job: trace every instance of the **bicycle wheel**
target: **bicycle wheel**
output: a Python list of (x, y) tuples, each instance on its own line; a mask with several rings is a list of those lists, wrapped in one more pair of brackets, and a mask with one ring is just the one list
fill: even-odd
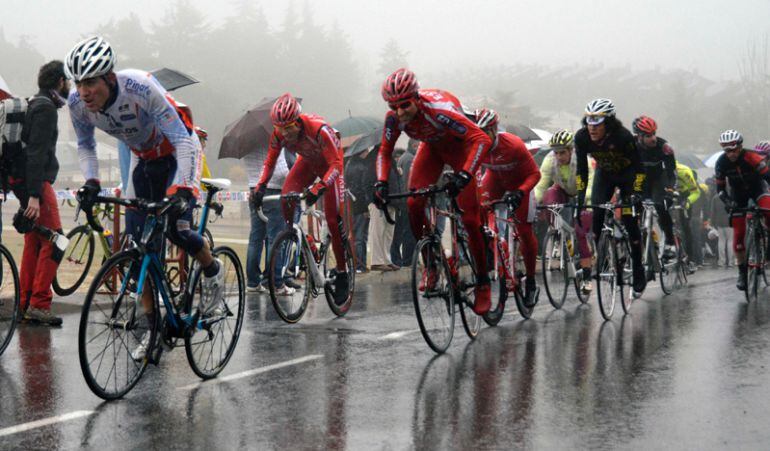
[(75, 292), (84, 281), (88, 273), (93, 260), (95, 249), (95, 240), (91, 229), (84, 225), (79, 225), (71, 230), (66, 236), (70, 241), (52, 283), (52, 287), (55, 293), (60, 296), (67, 296)]
[[(618, 258), (617, 260), (620, 273), (622, 278), (621, 282), (620, 297), (621, 305), (625, 314), (629, 313), (634, 299), (638, 298), (640, 296), (633, 295), (633, 285), (632, 281), (633, 275), (633, 267), (631, 254), (630, 243), (624, 239), (619, 241), (616, 248)], [(629, 287), (629, 291), (625, 291), (625, 287)]]
[(618, 281), (617, 268), (617, 261), (615, 253), (614, 242), (610, 233), (605, 231), (601, 234), (598, 247), (597, 262), (597, 297), (601, 313), (605, 320), (610, 320), (614, 311), (616, 297), (618, 293), (617, 286)]
[(204, 228), (202, 236), (208, 242), (210, 249), (214, 249), (215, 246), (213, 236), (209, 230), (208, 228)]
[[(475, 288), (477, 281), (474, 269), (474, 264), (467, 247), (467, 241), (462, 240), (459, 244), (459, 250), (462, 257), (459, 262), (454, 262), (456, 273), (456, 281), (457, 285), (456, 302), (458, 302), (462, 323), (465, 331), (469, 338), (474, 339), (479, 333), (483, 319), (472, 310), (475, 300)], [(492, 304), (490, 310), (497, 306)], [(490, 293), (490, 301), (492, 298), (492, 293)]]
[(290, 228), (279, 235), (271, 248), (268, 269), (269, 273), (268, 282), (269, 291), (272, 303), (279, 317), (287, 323), (296, 323), (305, 313), (313, 288), (312, 276), (308, 271), (308, 263), (298, 229)]
[[(350, 309), (354, 295), (355, 281), (355, 268), (352, 249), (350, 242), (346, 239), (343, 244), (343, 248), (345, 255), (345, 263), (349, 286), (347, 296), (344, 302), (338, 305), (335, 301), (333, 294), (331, 290), (324, 289), (324, 294), (330, 309), (336, 316), (340, 317), (345, 315)], [(322, 254), (321, 258), (323, 271), (325, 280), (329, 281), (331, 275), (331, 271), (336, 268), (337, 261), (334, 254), (331, 244), (331, 237), (327, 235), (321, 250)]]
[[(677, 268), (678, 268), (677, 276), (675, 285), (675, 289), (680, 289), (687, 285), (688, 279), (688, 258), (684, 249), (682, 245), (680, 236), (676, 232), (675, 237), (677, 250), (678, 262)], [(764, 273), (761, 270), (760, 273)], [(764, 262), (764, 255), (763, 260)]]
[(659, 277), (662, 291), (667, 295), (672, 294), (675, 288), (680, 271), (680, 262), (681, 250), (678, 239), (675, 234), (674, 240), (675, 250), (675, 257), (671, 258), (664, 258), (662, 251), (659, 253), (660, 269)]
[[(141, 265), (140, 254), (135, 250), (127, 250), (114, 255), (102, 266), (91, 284), (83, 304), (78, 335), (78, 351), (81, 370), (90, 389), (99, 397), (108, 400), (120, 398), (130, 391), (142, 376), (147, 367), (149, 352), (140, 360), (135, 360), (132, 356), (142, 344), (146, 350), (154, 350), (159, 321), (156, 290), (151, 277), (147, 277), (144, 291), (151, 293), (155, 307), (150, 314), (145, 312), (137, 295), (137, 279)], [(117, 292), (107, 287), (108, 282), (120, 287)]]
[[(642, 264), (644, 268), (644, 274), (647, 281), (649, 282), (651, 273), (654, 272), (654, 262), (655, 256), (653, 255), (654, 249), (651, 236), (649, 236), (645, 228), (641, 232), (641, 238), (640, 243), (643, 245)], [(629, 295), (627, 296), (633, 299), (637, 299), (642, 296), (643, 292), (637, 292), (630, 286), (628, 291)]]
[(18, 271), (15, 263), (11, 254), (6, 247), (0, 244), (0, 282), (0, 356), (4, 352), (11, 340), (17, 323), (21, 313), (19, 310), (20, 294), (20, 285)]
[(568, 266), (570, 257), (568, 251), (566, 243), (566, 238), (560, 230), (553, 229), (548, 231), (543, 246), (541, 259), (543, 280), (549, 300), (552, 305), (555, 309), (560, 309), (565, 302), (570, 283), (570, 279)]
[(747, 302), (757, 302), (759, 295), (760, 278), (761, 276), (760, 271), (763, 263), (762, 256), (761, 244), (756, 236), (757, 232), (750, 226), (746, 246), (747, 281), (747, 287), (745, 291), (745, 295)]
[(492, 305), (488, 313), (483, 316), (484, 321), (490, 326), (495, 326), (499, 323), (503, 316), (506, 302), (508, 296), (507, 287), (507, 274), (505, 257), (507, 250), (503, 248), (503, 243), (497, 239), (497, 258), (494, 264), (494, 270), (490, 273), (491, 295)]
[(454, 329), (455, 295), (451, 280), (450, 270), (438, 240), (431, 237), (427, 237), (420, 240), (415, 247), (412, 266), (412, 277), (411, 284), (414, 307), (421, 333), (429, 346), (437, 353), (443, 353), (448, 347), (452, 340)]
[[(241, 263), (235, 251), (229, 247), (221, 246), (212, 249), (212, 255), (220, 260), (224, 267), (224, 295), (223, 299), (212, 312), (200, 318), (197, 325), (185, 337), (184, 341), (186, 355), (191, 368), (196, 375), (203, 379), (213, 378), (222, 371), (229, 361), (236, 347), (240, 334), (245, 308), (245, 281)], [(193, 280), (200, 280), (200, 274), (197, 270)], [(197, 289), (193, 293), (200, 294), (203, 290)], [(193, 297), (193, 306), (198, 304)]]

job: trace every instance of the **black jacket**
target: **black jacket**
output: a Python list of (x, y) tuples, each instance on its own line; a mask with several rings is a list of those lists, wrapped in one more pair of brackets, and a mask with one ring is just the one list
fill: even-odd
[(585, 193), (588, 176), (588, 154), (592, 155), (597, 165), (597, 171), (610, 175), (619, 176), (630, 173), (635, 175), (634, 184), (634, 191), (641, 191), (645, 176), (634, 137), (628, 130), (620, 125), (617, 129), (610, 131), (603, 141), (597, 144), (591, 141), (587, 128), (584, 127), (577, 132), (574, 139), (577, 158), (577, 182), (579, 191)]
[(14, 188), (25, 188), (26, 194), (33, 197), (41, 197), (42, 185), (45, 181), (53, 184), (58, 174), (59, 164), (55, 154), (55, 148), (58, 136), (58, 115), (57, 108), (49, 93), (41, 91), (30, 99), (22, 135), (22, 140), (25, 144), (24, 153), (14, 162), (12, 173)]

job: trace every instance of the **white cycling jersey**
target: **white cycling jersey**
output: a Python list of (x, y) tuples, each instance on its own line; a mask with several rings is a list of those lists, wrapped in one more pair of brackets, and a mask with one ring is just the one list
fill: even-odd
[(167, 96), (167, 92), (149, 72), (132, 69), (117, 71), (117, 98), (108, 108), (95, 112), (89, 111), (81, 100), (77, 90), (73, 89), (68, 98), (71, 119), (77, 136), (78, 146), (78, 154), (81, 170), (86, 179), (98, 179), (99, 175), (94, 132), (95, 127), (100, 129), (128, 145), (133, 150), (132, 163), (136, 162), (137, 158), (150, 160), (173, 154), (177, 161), (177, 168), (174, 184), (193, 188), (197, 185), (201, 167), (201, 150), (200, 143), (194, 132), (190, 133)]

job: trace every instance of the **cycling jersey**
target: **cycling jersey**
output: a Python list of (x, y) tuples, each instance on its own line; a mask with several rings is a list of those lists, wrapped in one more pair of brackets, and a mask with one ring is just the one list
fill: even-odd
[(694, 171), (689, 167), (680, 163), (676, 163), (677, 183), (677, 189), (682, 195), (687, 196), (687, 201), (689, 205), (693, 205), (701, 196), (700, 188), (695, 178)]
[(627, 129), (620, 127), (608, 133), (600, 143), (594, 143), (589, 136), (588, 130), (585, 126), (575, 134), (575, 151), (577, 155), (577, 174), (576, 183), (580, 192), (584, 192), (587, 186), (588, 172), (588, 162), (587, 158), (589, 154), (596, 160), (597, 172), (602, 172), (605, 176), (616, 177), (631, 173), (633, 177), (632, 187), (635, 192), (642, 192), (645, 176), (633, 135)]
[(657, 138), (656, 145), (652, 147), (646, 147), (640, 139), (637, 140), (636, 145), (639, 151), (641, 163), (645, 173), (646, 185), (654, 184), (661, 189), (668, 188), (673, 188), (676, 181), (676, 162), (673, 149), (663, 138)]
[(541, 173), (531, 154), (524, 143), (518, 136), (508, 133), (498, 133), (489, 151), (480, 164), (485, 170), (497, 173), (504, 178), (506, 185), (529, 193), (535, 186), (541, 178)]
[(301, 128), (298, 139), (293, 142), (287, 141), (278, 130), (274, 130), (269, 141), (268, 155), (263, 166), (262, 175), (257, 183), (257, 187), (264, 185), (270, 180), (282, 148), (295, 153), (313, 167), (324, 167), (324, 172), (319, 174), (325, 186), (331, 188), (343, 172), (343, 158), (340, 140), (335, 130), (326, 123), (323, 118), (313, 115), (301, 114), (299, 123)]
[(491, 144), (491, 140), (476, 124), (463, 114), (463, 107), (455, 96), (446, 91), (434, 89), (419, 90), (419, 97), (416, 103), (418, 111), (414, 119), (407, 123), (401, 123), (395, 111), (389, 111), (386, 115), (381, 144), (377, 160), (377, 176), (379, 181), (387, 181), (392, 159), (392, 154), (397, 140), (402, 132), (414, 139), (430, 144), (434, 151), (446, 151), (449, 147), (464, 154), (465, 160), (461, 168), (456, 170), (464, 170), (471, 174), (475, 173)]
[(68, 103), (71, 119), (77, 136), (79, 157), (82, 173), (87, 180), (99, 178), (98, 163), (94, 130), (98, 128), (128, 145), (135, 156), (144, 160), (152, 160), (174, 154), (178, 166), (172, 184), (195, 189), (200, 173), (200, 143), (190, 124), (186, 125), (179, 113), (172, 98), (149, 72), (131, 69), (115, 72), (117, 79), (113, 102), (97, 112), (92, 112), (87, 109), (76, 89), (69, 94)]
[[(536, 198), (539, 202), (543, 197), (547, 189), (553, 185), (557, 185), (562, 188), (567, 195), (571, 197), (576, 196), (578, 192), (576, 180), (577, 172), (577, 155), (573, 150), (569, 164), (561, 165), (556, 161), (556, 157), (552, 150), (545, 157), (540, 167), (540, 171), (542, 176), (535, 188)], [(587, 182), (586, 198), (590, 198), (590, 193), (594, 172), (593, 164), (589, 163), (589, 172)]]
[(715, 166), (715, 181), (718, 193), (724, 191), (728, 183), (732, 191), (732, 196), (741, 207), (745, 207), (748, 199), (755, 199), (766, 191), (762, 183), (763, 179), (770, 182), (770, 173), (766, 162), (762, 156), (756, 153), (743, 150), (735, 162), (730, 161), (726, 154), (722, 154), (718, 159)]

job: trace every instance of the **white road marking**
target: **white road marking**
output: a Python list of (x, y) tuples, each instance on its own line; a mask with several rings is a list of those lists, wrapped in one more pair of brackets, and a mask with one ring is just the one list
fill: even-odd
[(203, 386), (209, 386), (244, 378), (249, 377), (282, 368), (307, 362), (319, 359), (324, 357), (323, 355), (317, 354), (315, 355), (310, 355), (295, 359), (267, 366), (229, 375), (224, 377), (199, 382), (178, 388), (178, 390), (191, 390)]
[(92, 411), (75, 411), (65, 414), (30, 422), (15, 426), (0, 429), (0, 437), (11, 435), (54, 424), (68, 421), (92, 415), (96, 412)]
[(418, 329), (414, 330), (410, 330), (398, 331), (394, 332), (378, 337), (378, 339), (383, 340), (393, 340), (401, 338), (407, 335), (413, 334), (421, 331)]

